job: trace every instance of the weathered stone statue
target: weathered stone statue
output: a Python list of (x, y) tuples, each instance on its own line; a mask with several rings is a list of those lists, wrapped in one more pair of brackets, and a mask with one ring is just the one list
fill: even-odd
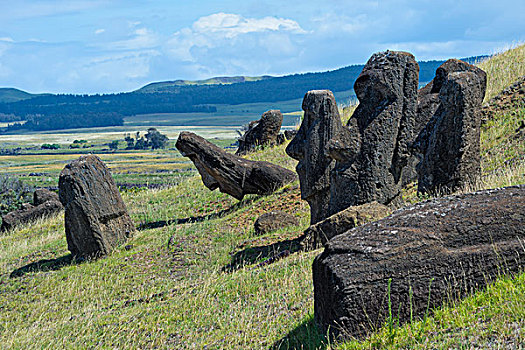
[(243, 155), (251, 151), (255, 150), (257, 146), (262, 146), (267, 145), (271, 146), (279, 143), (278, 137), (281, 127), (283, 119), (282, 113), (278, 110), (270, 110), (265, 112), (259, 120), (253, 121), (248, 125), (248, 129), (239, 140), (239, 146), (236, 155)]
[(422, 159), (428, 145), (428, 137), (431, 130), (432, 126), (427, 126), (437, 110), (440, 104), (439, 92), (446, 81), (448, 74), (455, 72), (467, 71), (475, 73), (481, 80), (486, 81), (486, 75), (484, 71), (477, 67), (461, 60), (453, 59), (449, 59), (436, 69), (435, 78), (418, 92), (418, 99), (417, 122), (415, 123), (417, 138), (413, 146), (414, 155), (412, 163), (416, 165), (412, 169), (409, 182), (417, 179), (417, 173), (416, 168)]
[(480, 110), (486, 87), (486, 75), (467, 71), (448, 73), (440, 89), (439, 96), (440, 104), (425, 129), (420, 136), (417, 143), (423, 152), (423, 158), (418, 167), (418, 191), (426, 193), (446, 194), (470, 184), (475, 183), (481, 175), (480, 160), (480, 131), (481, 123)]
[(325, 334), (328, 330), (332, 336), (361, 337), (383, 325), (389, 314), (389, 305), (394, 316), (400, 323), (409, 322), (412, 318), (424, 317), (427, 312), (440, 306), (452, 296), (463, 296), (482, 288), (503, 273), (519, 273), (525, 266), (525, 256), (523, 252), (525, 209), (525, 185), (440, 198), (420, 203), (397, 211), (387, 218), (355, 228), (335, 237), (329, 241), (323, 253), (315, 258), (313, 265), (314, 303), (315, 320)]
[(415, 128), (417, 109), (417, 95), (419, 67), (412, 54), (404, 52), (388, 51), (374, 54), (367, 63), (355, 83), (354, 88), (360, 103), (348, 123), (346, 129), (335, 136), (329, 143), (329, 156), (337, 162), (331, 173), (329, 214), (334, 214), (348, 207), (376, 201), (382, 204), (396, 206), (401, 202), (400, 193), (402, 187), (410, 176), (410, 168), (414, 166), (410, 161), (412, 156), (410, 147), (416, 136)]
[(334, 96), (329, 90), (314, 90), (309, 92), (304, 96), (302, 107), (304, 111), (304, 117), (301, 125), (295, 137), (286, 148), (286, 153), (291, 157), (299, 161), (296, 170), (299, 176), (301, 191), (301, 197), (309, 203), (311, 215), (311, 225), (329, 216), (330, 188), (330, 173), (336, 162), (327, 156), (328, 142), (342, 132), (343, 128)]
[(68, 248), (74, 256), (84, 258), (97, 258), (108, 254), (117, 246), (123, 243), (132, 235), (135, 230), (133, 222), (128, 214), (127, 210), (108, 168), (96, 155), (88, 155), (81, 157), (67, 165), (60, 174), (59, 181), (59, 197), (65, 209), (65, 226)]
[(292, 171), (271, 163), (263, 161), (253, 161), (228, 153), (219, 147), (199, 136), (190, 132), (181, 132), (176, 143), (176, 146), (183, 156), (190, 158), (198, 170), (203, 182), (205, 186), (212, 190), (219, 188), (221, 192), (229, 194), (240, 201), (247, 194), (256, 194), (263, 195), (270, 194), (285, 185), (297, 179), (297, 175)]

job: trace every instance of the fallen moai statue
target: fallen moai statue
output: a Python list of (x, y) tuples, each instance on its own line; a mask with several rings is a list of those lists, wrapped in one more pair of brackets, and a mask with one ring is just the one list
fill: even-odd
[(328, 142), (342, 131), (343, 127), (334, 96), (330, 90), (314, 90), (307, 92), (303, 100), (302, 107), (304, 115), (301, 125), (295, 136), (286, 149), (286, 153), (291, 157), (299, 161), (296, 167), (300, 182), (301, 192), (301, 198), (307, 201), (310, 207), (311, 224), (315, 224), (329, 216), (330, 190), (330, 171), (335, 167), (335, 161), (327, 156)]
[(222, 192), (229, 194), (240, 201), (247, 194), (267, 195), (272, 193), (286, 184), (295, 180), (297, 176), (294, 172), (271, 163), (262, 161), (253, 161), (228, 153), (219, 147), (199, 136), (190, 132), (181, 132), (176, 143), (176, 146), (183, 156), (190, 158), (201, 175), (204, 185), (211, 190), (219, 189)]
[(279, 143), (279, 134), (283, 119), (282, 113), (278, 110), (270, 110), (265, 112), (259, 120), (249, 123), (248, 128), (239, 140), (239, 145), (236, 154), (239, 155), (243, 155), (251, 151), (255, 150), (257, 146), (271, 145), (271, 146)]
[(27, 203), (24, 204), (21, 209), (10, 212), (2, 216), (2, 224), (0, 228), (0, 231), (6, 231), (12, 229), (18, 225), (28, 223), (53, 214), (63, 210), (63, 206), (58, 199), (58, 195), (55, 193), (46, 189), (37, 189), (34, 193), (33, 204)]
[(117, 246), (125, 242), (134, 232), (135, 228), (109, 170), (103, 162), (94, 154), (81, 157), (67, 165), (60, 174), (59, 181), (59, 197), (65, 209), (65, 228), (68, 247), (74, 257), (81, 258), (97, 258), (108, 254)]
[(330, 240), (324, 252), (315, 259), (313, 264), (314, 306), (315, 319), (325, 333), (329, 330), (333, 337), (362, 336), (383, 325), (388, 315), (389, 305), (396, 318), (402, 323), (410, 320), (411, 316), (422, 317), (428, 309), (438, 307), (451, 298), (457, 298), (484, 287), (502, 273), (517, 273), (525, 269), (525, 232), (522, 227), (525, 220), (525, 185), (434, 199), (401, 209), (384, 219), (355, 228)]

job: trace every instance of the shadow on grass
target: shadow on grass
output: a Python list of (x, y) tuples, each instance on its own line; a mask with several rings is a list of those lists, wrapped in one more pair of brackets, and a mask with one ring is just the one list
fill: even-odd
[(328, 343), (326, 338), (315, 324), (313, 317), (310, 317), (291, 331), (284, 337), (273, 344), (269, 349), (272, 350), (280, 350), (295, 349), (322, 350), (327, 349)]
[(259, 262), (255, 267), (259, 267), (270, 264), (293, 253), (303, 250), (303, 248), (301, 244), (304, 237), (300, 235), (300, 237), (275, 243), (265, 246), (249, 247), (238, 252), (233, 255), (230, 263), (222, 268), (222, 272), (232, 272), (244, 266), (253, 264)]
[(10, 278), (14, 278), (21, 277), (28, 273), (44, 271), (55, 271), (60, 269), (65, 266), (71, 265), (73, 263), (79, 263), (80, 261), (75, 260), (71, 254), (54, 259), (43, 259), (39, 261), (35, 262), (29, 264), (14, 270), (10, 275)]
[(137, 228), (139, 231), (144, 230), (165, 227), (173, 224), (177, 225), (182, 224), (193, 223), (220, 218), (236, 211), (254, 202), (258, 198), (256, 197), (245, 200), (241, 200), (230, 207), (222, 210), (218, 212), (200, 216), (194, 216), (185, 218), (177, 219), (163, 220), (152, 222), (140, 224)]

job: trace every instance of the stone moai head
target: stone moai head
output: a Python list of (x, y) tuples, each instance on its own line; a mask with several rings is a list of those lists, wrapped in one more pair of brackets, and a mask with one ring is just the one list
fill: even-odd
[(336, 162), (327, 155), (328, 142), (343, 128), (335, 99), (331, 91), (327, 90), (314, 90), (309, 92), (304, 96), (302, 107), (304, 111), (303, 121), (296, 135), (286, 149), (286, 153), (291, 157), (299, 161), (296, 170), (299, 176), (301, 191), (301, 197), (309, 203), (311, 210), (311, 223), (313, 224), (327, 217), (328, 211), (330, 180), (330, 172)]

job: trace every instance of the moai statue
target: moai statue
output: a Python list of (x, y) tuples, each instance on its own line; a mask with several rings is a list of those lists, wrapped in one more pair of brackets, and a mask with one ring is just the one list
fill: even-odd
[(311, 215), (311, 225), (329, 216), (330, 186), (330, 173), (335, 164), (334, 160), (328, 157), (327, 152), (328, 142), (341, 132), (343, 128), (335, 99), (331, 91), (327, 90), (314, 90), (309, 92), (304, 96), (302, 107), (304, 111), (304, 117), (301, 125), (295, 137), (286, 148), (286, 153), (291, 157), (299, 161), (296, 170), (299, 176), (301, 192), (301, 197), (309, 203)]
[(423, 159), (418, 166), (418, 191), (423, 193), (442, 194), (447, 194), (469, 185), (473, 185), (480, 177), (481, 173), (480, 160), (480, 135), (481, 119), (480, 110), (486, 87), (486, 75), (470, 71), (448, 73), (440, 89), (439, 96), (440, 103), (418, 142), (423, 151)]
[(329, 142), (329, 156), (337, 162), (331, 173), (329, 213), (333, 214), (349, 207), (374, 201), (395, 207), (401, 204), (401, 188), (410, 175), (407, 171), (412, 166), (411, 161), (412, 156), (410, 147), (416, 136), (415, 129), (417, 110), (417, 102), (419, 67), (412, 54), (404, 52), (388, 51), (374, 54), (367, 63), (353, 86), (360, 103), (343, 132)]

